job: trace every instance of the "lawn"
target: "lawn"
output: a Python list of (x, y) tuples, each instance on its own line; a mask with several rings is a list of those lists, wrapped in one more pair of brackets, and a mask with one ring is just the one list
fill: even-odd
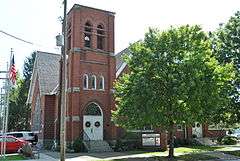
[[(218, 159), (218, 158), (210, 156), (199, 154), (187, 154), (183, 155), (175, 157), (173, 161), (190, 161), (203, 160), (201, 161), (205, 160), (208, 160), (213, 159), (211, 160), (217, 159)], [(147, 161), (169, 161), (168, 157), (164, 156), (156, 157), (157, 156), (153, 157), (149, 157), (148, 156)], [(124, 159), (119, 159), (107, 160), (110, 161), (146, 161), (146, 158), (128, 158)], [(100, 161), (104, 161), (106, 160), (102, 160)]]
[[(221, 147), (217, 146), (219, 147), (203, 146), (192, 146), (190, 147), (182, 147), (174, 148), (174, 152), (176, 156), (179, 155), (184, 154), (195, 153), (199, 153), (211, 151), (225, 151), (230, 149), (223, 147)], [(164, 155), (168, 155), (168, 151), (164, 151), (166, 152), (144, 152), (144, 154), (154, 155), (158, 155), (160, 154)]]
[(5, 161), (19, 160), (25, 160), (26, 158), (20, 155), (9, 155), (8, 157), (7, 155), (5, 159), (1, 158), (0, 159), (0, 160)]
[(238, 150), (236, 151), (222, 151), (226, 154), (228, 154), (240, 157), (240, 151)]
[[(212, 151), (221, 151), (225, 149), (224, 147), (219, 147), (201, 146), (192, 146), (190, 147), (181, 147), (175, 148), (175, 152), (174, 153), (176, 157), (175, 157), (174, 161), (189, 161), (204, 160), (208, 160), (212, 159), (212, 160), (217, 159), (219, 159), (208, 155), (200, 154), (202, 153)], [(155, 152), (137, 151), (132, 151), (127, 153), (131, 155), (134, 154), (144, 154), (148, 156), (149, 156), (147, 160), (150, 161), (157, 161), (155, 160), (164, 161), (168, 161), (167, 155), (168, 157), (168, 151), (162, 152)], [(134, 158), (119, 159), (107, 160), (109, 161), (144, 161), (147, 159), (145, 158), (137, 158), (138, 157)]]

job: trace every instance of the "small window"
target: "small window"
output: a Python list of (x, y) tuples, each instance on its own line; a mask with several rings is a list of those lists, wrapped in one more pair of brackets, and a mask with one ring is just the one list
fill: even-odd
[(104, 50), (104, 27), (102, 25), (98, 25), (97, 28), (97, 48), (103, 50)]
[(83, 79), (83, 87), (84, 89), (88, 89), (88, 75), (86, 74), (84, 74)]
[(92, 75), (91, 82), (92, 89), (96, 89), (96, 76), (94, 75)]
[(100, 90), (104, 90), (104, 77), (102, 75), (100, 78), (99, 84), (99, 88)]
[(92, 30), (92, 26), (90, 22), (87, 22), (85, 25), (84, 30), (85, 34), (84, 32), (84, 45), (85, 47), (89, 47), (90, 49), (91, 45), (91, 40)]

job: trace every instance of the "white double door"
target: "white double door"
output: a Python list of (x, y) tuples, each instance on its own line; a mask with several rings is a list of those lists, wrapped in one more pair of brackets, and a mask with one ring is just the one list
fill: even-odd
[(103, 117), (101, 116), (85, 115), (83, 118), (83, 129), (85, 133), (86, 133), (90, 140), (103, 140)]
[(198, 138), (201, 138), (203, 136), (202, 131), (203, 131), (202, 128), (202, 124), (198, 123), (200, 122), (195, 122), (192, 127), (192, 135), (194, 135)]

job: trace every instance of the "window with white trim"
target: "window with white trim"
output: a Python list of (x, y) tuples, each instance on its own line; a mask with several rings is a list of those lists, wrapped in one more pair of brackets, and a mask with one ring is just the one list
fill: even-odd
[(94, 75), (92, 75), (91, 80), (91, 85), (92, 89), (96, 89), (96, 76)]
[(84, 74), (83, 79), (83, 87), (84, 89), (88, 89), (88, 75), (86, 74)]
[(104, 77), (102, 76), (100, 76), (99, 87), (100, 90), (104, 90)]

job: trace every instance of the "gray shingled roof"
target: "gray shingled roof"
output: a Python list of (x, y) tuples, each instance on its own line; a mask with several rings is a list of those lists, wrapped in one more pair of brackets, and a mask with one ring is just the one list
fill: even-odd
[(124, 54), (128, 54), (129, 52), (129, 48), (125, 48), (125, 49), (115, 55), (116, 59), (116, 71), (118, 71), (123, 64), (124, 62), (122, 57)]
[(59, 63), (61, 55), (57, 54), (42, 52), (38, 51), (36, 55), (36, 60), (35, 58), (36, 64), (36, 68), (38, 76), (39, 81), (40, 95), (49, 94), (55, 89), (59, 82)]

